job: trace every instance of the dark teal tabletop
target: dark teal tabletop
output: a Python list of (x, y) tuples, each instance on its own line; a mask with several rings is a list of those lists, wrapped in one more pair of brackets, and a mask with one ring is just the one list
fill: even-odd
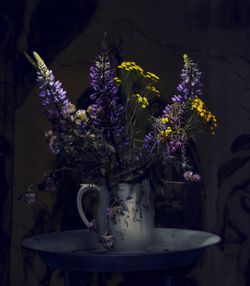
[(197, 262), (204, 250), (220, 242), (220, 238), (214, 234), (205, 232), (189, 230), (178, 229), (156, 228), (153, 241), (149, 247), (143, 251), (120, 252), (108, 251), (103, 248), (98, 242), (95, 234), (91, 233), (87, 230), (79, 230), (65, 231), (35, 236), (23, 240), (22, 245), (25, 248), (37, 252), (45, 264), (53, 267), (60, 268), (68, 272), (73, 271), (89, 272), (93, 271), (100, 272), (112, 272), (119, 271), (123, 272), (136, 271), (156, 270), (161, 269), (168, 270), (189, 265)]

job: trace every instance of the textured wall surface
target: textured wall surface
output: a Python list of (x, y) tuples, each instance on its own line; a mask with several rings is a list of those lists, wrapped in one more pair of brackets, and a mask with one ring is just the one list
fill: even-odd
[[(239, 154), (232, 154), (230, 150), (232, 141), (240, 135), (249, 133), (250, 47), (250, 3), (246, 0), (181, 0), (127, 1), (102, 0), (88, 26), (76, 39), (56, 57), (50, 66), (74, 101), (89, 87), (89, 66), (100, 45), (100, 41), (105, 30), (109, 33), (109, 42), (121, 47), (121, 54), (124, 59), (133, 60), (160, 76), (160, 87), (162, 96), (167, 101), (175, 92), (182, 63), (182, 55), (185, 51), (197, 62), (204, 75), (205, 100), (208, 106), (217, 115), (219, 127), (217, 133), (214, 137), (203, 136), (198, 146), (198, 152), (201, 160), (202, 172), (205, 184), (202, 223), (204, 230), (218, 232), (223, 238), (222, 247), (209, 250), (195, 269), (189, 274), (192, 279), (182, 285), (217, 286), (250, 286), (250, 210), (250, 194), (247, 183), (240, 188), (234, 188), (249, 178), (249, 167), (246, 163), (218, 186), (218, 171), (221, 165), (235, 157), (249, 156), (249, 148)], [(21, 239), (32, 229), (39, 216), (40, 222), (46, 221), (34, 206), (28, 206), (18, 197), (26, 191), (29, 184), (40, 180), (45, 170), (50, 167), (53, 161), (43, 138), (43, 130), (49, 128), (38, 99), (32, 91), (29, 96), (16, 112), (15, 125), (15, 153), (12, 238), (11, 286), (26, 285), (38, 285), (46, 270), (38, 258), (34, 257), (30, 266), (24, 263), (19, 244)], [(42, 194), (39, 201), (40, 205), (46, 204), (49, 211), (52, 207), (56, 198), (49, 194)], [(49, 285), (63, 285), (63, 280), (59, 272), (55, 272)], [(114, 276), (114, 282), (107, 284), (119, 285), (119, 277)], [(72, 191), (72, 198), (76, 194)], [(193, 203), (192, 208), (197, 207)], [(39, 232), (39, 227), (35, 230)]]

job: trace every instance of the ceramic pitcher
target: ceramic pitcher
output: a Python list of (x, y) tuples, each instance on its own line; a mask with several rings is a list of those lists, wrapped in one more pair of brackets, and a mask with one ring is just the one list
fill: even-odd
[(151, 242), (154, 228), (154, 202), (150, 186), (149, 179), (142, 180), (144, 181), (131, 184), (125, 183), (121, 183), (114, 186), (112, 191), (116, 198), (122, 206), (122, 213), (116, 216), (114, 221), (107, 215), (107, 211), (110, 206), (110, 191), (104, 186), (99, 186), (92, 184), (83, 184), (77, 194), (77, 205), (79, 213), (85, 225), (89, 228), (91, 224), (86, 217), (82, 205), (84, 194), (87, 191), (95, 189), (99, 194), (99, 202), (97, 216), (95, 219), (96, 221), (97, 232), (100, 238), (107, 232), (111, 234), (114, 239), (113, 250), (120, 251), (130, 251), (142, 250), (148, 246)]

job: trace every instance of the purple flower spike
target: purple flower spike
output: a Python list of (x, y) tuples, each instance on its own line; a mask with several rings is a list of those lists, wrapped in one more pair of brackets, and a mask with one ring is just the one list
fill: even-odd
[(178, 102), (182, 103), (181, 102), (183, 101), (181, 96), (180, 95), (176, 95), (172, 97), (172, 101), (173, 103)]
[(97, 128), (102, 129), (104, 134), (109, 141), (113, 137), (119, 138), (123, 130), (122, 125), (122, 117), (123, 107), (117, 94), (118, 88), (114, 80), (115, 74), (115, 70), (112, 65), (111, 58), (107, 50), (102, 50), (96, 57), (93, 65), (92, 65), (90, 69), (91, 85), (95, 92), (89, 97), (95, 102), (91, 106), (92, 110), (91, 115), (94, 124)]
[(182, 83), (178, 85), (177, 90), (181, 92), (183, 92), (184, 88), (183, 84)]
[(154, 140), (154, 138), (151, 132), (147, 134), (144, 139), (144, 147), (145, 149), (149, 149), (152, 144)]
[[(37, 76), (36, 80), (38, 87), (40, 91), (39, 97), (40, 97), (42, 101), (42, 105), (46, 108), (46, 112), (50, 119), (58, 116), (63, 113), (63, 111), (67, 109), (70, 103), (67, 97), (66, 91), (63, 90), (61, 82), (56, 81), (52, 71), (48, 69), (44, 62), (38, 54), (34, 52), (34, 56), (37, 63)], [(51, 109), (50, 105), (54, 105), (54, 109)], [(52, 110), (56, 110), (52, 115)]]
[(172, 97), (172, 102), (174, 103), (178, 102), (181, 103), (185, 101), (190, 98), (192, 99), (196, 96), (202, 96), (203, 94), (201, 87), (202, 87), (201, 77), (202, 75), (198, 68), (198, 65), (191, 60), (186, 54), (185, 56), (184, 65), (180, 76), (182, 80), (182, 81), (177, 87), (177, 91), (181, 93)]
[(115, 70), (112, 66), (111, 60), (109, 54), (105, 51), (101, 51), (97, 56), (94, 63), (91, 67), (90, 70), (91, 84), (93, 89), (97, 92), (106, 93), (107, 91), (111, 91), (114, 93), (116, 93), (118, 89), (114, 81), (115, 74)]

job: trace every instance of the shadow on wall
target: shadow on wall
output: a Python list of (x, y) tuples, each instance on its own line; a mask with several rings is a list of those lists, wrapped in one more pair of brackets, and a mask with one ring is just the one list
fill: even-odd
[(4, 262), (5, 262), (8, 256), (8, 250), (10, 246), (9, 243), (10, 242), (9, 235), (6, 231), (5, 227), (6, 223), (6, 219), (4, 215), (4, 209), (7, 197), (8, 197), (8, 186), (6, 174), (6, 160), (9, 160), (11, 150), (10, 146), (8, 142), (4, 137), (0, 135), (0, 246), (1, 244), (0, 253), (0, 273), (5, 273), (3, 272), (7, 271), (7, 264), (6, 266)]
[(250, 2), (247, 0), (222, 0), (219, 6), (221, 24), (226, 28), (234, 29), (238, 29), (248, 27), (250, 26), (250, 20), (249, 16), (250, 12)]
[[(1, 25), (0, 31), (1, 35), (0, 40), (1, 54), (0, 58), (2, 70), (0, 78), (0, 106), (1, 110), (0, 133), (0, 209), (1, 220), (0, 230), (1, 258), (0, 284), (9, 286), (10, 274), (10, 251), (11, 235), (17, 233), (17, 226), (11, 223), (11, 218), (13, 214), (12, 205), (12, 194), (16, 195), (12, 188), (13, 180), (14, 152), (9, 151), (14, 148), (15, 110), (25, 102), (32, 89), (32, 69), (27, 63), (23, 55), (23, 51), (32, 51), (36, 49), (42, 52), (48, 62), (51, 62), (56, 55), (70, 44), (88, 25), (97, 8), (98, 0), (61, 1), (60, 5), (55, 1), (38, 1), (34, 0), (28, 1), (15, 1), (4, 1), (1, 5), (0, 21)], [(39, 219), (40, 223), (44, 218), (44, 213), (39, 213)], [(18, 252), (21, 250), (14, 248), (14, 252)]]
[[(218, 186), (220, 190), (217, 205), (218, 219), (217, 232), (222, 238), (221, 246), (225, 256), (225, 258), (230, 250), (230, 245), (235, 245), (234, 249), (235, 257), (237, 264), (237, 269), (240, 282), (245, 280), (246, 286), (250, 286), (250, 177), (249, 173), (250, 153), (250, 134), (242, 134), (233, 141), (231, 147), (231, 151), (234, 158), (229, 160), (220, 167), (218, 173)], [(241, 174), (240, 181), (236, 174)], [(246, 167), (248, 171), (245, 171)]]

